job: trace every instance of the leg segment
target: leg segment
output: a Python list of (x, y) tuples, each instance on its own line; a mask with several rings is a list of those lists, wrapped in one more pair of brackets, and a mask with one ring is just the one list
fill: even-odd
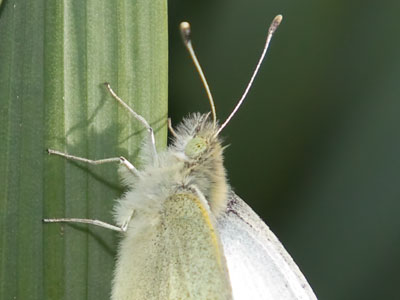
[(94, 225), (105, 228), (120, 232), (126, 232), (127, 226), (128, 225), (119, 227), (102, 221), (91, 219), (70, 218), (60, 218), (56, 219), (43, 219), (43, 222), (48, 223), (59, 223), (63, 222), (68, 223), (82, 223)]
[(125, 109), (129, 111), (131, 115), (143, 124), (146, 128), (149, 134), (149, 137), (151, 142), (153, 155), (154, 162), (156, 162), (157, 164), (158, 158), (157, 152), (156, 148), (154, 132), (152, 128), (149, 124), (144, 118), (144, 117), (135, 112), (131, 107), (127, 104), (114, 92), (109, 83), (105, 83), (105, 85), (108, 90), (114, 99), (118, 101)]
[(49, 149), (47, 149), (48, 153), (52, 155), (57, 155), (65, 158), (71, 160), (84, 162), (93, 165), (99, 165), (107, 163), (118, 162), (122, 164), (132, 173), (137, 176), (141, 176), (139, 172), (128, 160), (121, 156), (122, 157), (116, 157), (97, 160), (93, 160), (72, 155), (55, 150)]

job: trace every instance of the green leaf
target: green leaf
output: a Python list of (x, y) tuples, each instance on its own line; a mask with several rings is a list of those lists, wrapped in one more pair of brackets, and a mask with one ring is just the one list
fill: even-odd
[(89, 166), (46, 154), (45, 149), (50, 148), (93, 159), (98, 159), (123, 155), (140, 168), (137, 158), (145, 132), (142, 125), (131, 117), (107, 92), (103, 83), (109, 82), (118, 95), (151, 123), (156, 133), (157, 146), (162, 149), (166, 145), (167, 89), (167, 6), (166, 0), (72, 1), (16, 1), (6, 0), (0, 10), (0, 238), (0, 299), (109, 299), (114, 261), (119, 235), (105, 229), (92, 226), (68, 224), (43, 224), (41, 219), (65, 217), (90, 218), (112, 223), (112, 208), (114, 201), (123, 192), (117, 177), (117, 164)]

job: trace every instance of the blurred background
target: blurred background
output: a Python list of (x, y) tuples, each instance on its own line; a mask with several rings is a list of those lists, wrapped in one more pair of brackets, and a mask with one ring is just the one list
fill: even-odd
[(194, 1), (170, 0), (169, 5), (170, 35), (170, 115), (175, 125), (189, 112), (209, 110), (206, 95), (195, 69), (181, 41), (178, 26), (183, 19), (191, 23), (195, 50), (203, 67), (215, 99), (219, 118), (224, 120), (237, 102), (250, 78), (263, 47), (268, 26), (276, 14), (282, 14), (284, 19), (271, 44), (270, 50), (246, 102), (223, 133), (229, 147), (226, 151), (226, 164), (230, 182), (234, 189), (266, 222), (281, 241), (304, 273), (319, 299), (399, 299), (398, 291), (400, 262), (400, 83), (400, 1), (344, 1), (246, 0)]

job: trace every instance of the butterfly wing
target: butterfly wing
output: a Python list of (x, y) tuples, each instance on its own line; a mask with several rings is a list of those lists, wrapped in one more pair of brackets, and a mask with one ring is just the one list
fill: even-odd
[(220, 236), (228, 266), (232, 288), (233, 295), (235, 300), (248, 299), (272, 299), (276, 300), (311, 299), (317, 299), (311, 288), (303, 275), (293, 260), (276, 237), (268, 227), (248, 205), (234, 193), (230, 192), (228, 199), (228, 206), (226, 212), (222, 214), (217, 219)]
[(152, 227), (148, 222), (142, 226), (140, 219), (131, 220), (137, 222), (130, 225), (136, 225), (134, 232), (128, 233), (121, 243), (113, 288), (113, 300), (166, 299), (204, 299), (227, 300), (232, 298), (228, 273), (222, 247), (214, 226), (214, 222), (210, 216), (210, 212), (204, 201), (192, 193), (187, 192), (174, 195), (165, 200), (162, 211)]

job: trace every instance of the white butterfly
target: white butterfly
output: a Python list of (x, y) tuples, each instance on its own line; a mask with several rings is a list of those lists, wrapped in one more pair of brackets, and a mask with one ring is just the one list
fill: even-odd
[(185, 119), (175, 130), (169, 127), (175, 139), (165, 152), (157, 153), (153, 131), (147, 121), (118, 97), (107, 83), (107, 87), (113, 97), (147, 128), (149, 140), (144, 147), (143, 155), (144, 167), (139, 170), (123, 157), (95, 161), (74, 156), (51, 149), (48, 153), (93, 164), (120, 162), (123, 180), (129, 189), (118, 201), (114, 211), (116, 226), (96, 220), (70, 218), (56, 219), (45, 219), (46, 222), (75, 222), (92, 224), (121, 232), (123, 236), (119, 248), (111, 298), (115, 300), (166, 299), (316, 299), (312, 290), (292, 259), (275, 236), (264, 223), (229, 187), (223, 165), (223, 149), (219, 136), (222, 129), (226, 126), (245, 98), (264, 57), (273, 34), (283, 17), (277, 16), (271, 24), (263, 53), (245, 92), (232, 113), (222, 125), (217, 123), (214, 105), (209, 89), (191, 44), (189, 23), (181, 23), (182, 36), (206, 87), (211, 105), (212, 118), (207, 114), (194, 114)]

